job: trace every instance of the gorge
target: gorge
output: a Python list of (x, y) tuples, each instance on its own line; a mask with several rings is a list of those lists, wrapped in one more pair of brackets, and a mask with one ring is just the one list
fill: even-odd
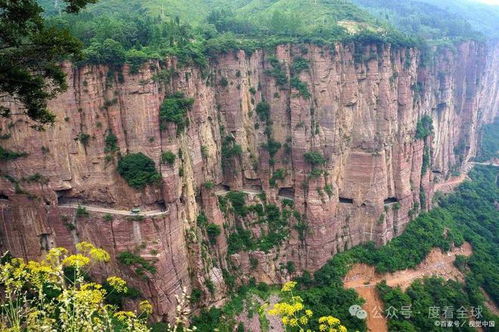
[[(59, 245), (71, 249), (78, 241), (89, 241), (111, 253), (112, 263), (95, 269), (96, 277), (112, 272), (124, 278), (154, 304), (156, 317), (168, 320), (175, 305), (174, 296), (183, 288), (201, 291), (204, 306), (224, 303), (229, 276), (242, 283), (254, 277), (257, 282), (281, 283), (306, 271), (315, 272), (337, 253), (370, 240), (381, 246), (400, 234), (419, 212), (431, 208), (435, 185), (464, 170), (476, 153), (480, 128), (499, 115), (499, 47), (466, 40), (453, 48), (435, 48), (428, 60), (419, 49), (360, 42), (325, 44), (284, 44), (270, 50), (228, 52), (211, 59), (207, 69), (179, 65), (174, 58), (148, 62), (135, 71), (127, 64), (121, 68), (99, 65), (78, 66), (65, 62), (68, 90), (49, 103), (58, 121), (41, 133), (32, 129), (30, 121), (20, 115), (0, 119), (1, 133), (11, 137), (1, 143), (5, 149), (27, 153), (14, 160), (0, 161), (0, 250), (25, 259), (38, 259), (49, 249)], [(130, 187), (117, 171), (118, 157), (139, 152), (152, 159), (161, 176), (160, 182), (138, 189)], [(173, 99), (178, 91), (194, 101), (187, 111), (185, 129), (178, 123), (159, 119), (164, 100)], [(147, 260), (148, 264), (125, 264), (117, 258), (125, 252)], [(162, 157), (166, 151), (175, 155), (168, 160)], [(128, 212), (134, 208), (140, 208), (138, 215)]]

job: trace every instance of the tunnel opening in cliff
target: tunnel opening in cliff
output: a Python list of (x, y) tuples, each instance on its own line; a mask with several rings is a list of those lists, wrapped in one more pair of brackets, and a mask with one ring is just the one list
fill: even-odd
[(399, 200), (395, 197), (389, 197), (385, 199), (384, 202), (385, 205), (391, 204), (399, 202)]
[(341, 197), (339, 197), (339, 202), (345, 204), (353, 204), (353, 199), (349, 198)]
[(58, 205), (61, 205), (75, 203), (79, 203), (80, 201), (80, 199), (76, 197), (71, 197), (71, 189), (64, 189), (60, 190), (55, 190), (55, 192), (57, 196), (57, 201)]
[(163, 211), (167, 211), (167, 207), (165, 202), (164, 200), (160, 200), (155, 202), (155, 206), (158, 210)]
[(291, 199), (294, 199), (294, 188), (286, 187), (284, 188), (280, 188), (278, 194), (278, 196), (280, 196)]
[(9, 200), (9, 197), (3, 193), (0, 193), (0, 200)]

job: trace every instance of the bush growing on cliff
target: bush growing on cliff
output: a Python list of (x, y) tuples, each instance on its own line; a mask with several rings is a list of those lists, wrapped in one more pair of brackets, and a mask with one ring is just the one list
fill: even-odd
[(260, 102), (257, 105), (255, 110), (258, 115), (260, 120), (267, 123), (269, 121), (270, 117), (270, 107), (269, 103), (264, 100)]
[(213, 223), (209, 223), (206, 227), (207, 234), (210, 242), (211, 244), (215, 244), (216, 242), (217, 237), (221, 234), (221, 228), (220, 226)]
[(176, 157), (176, 156), (173, 152), (169, 151), (162, 152), (161, 159), (163, 163), (168, 163), (169, 165), (173, 165), (175, 161)]
[(247, 195), (246, 193), (238, 191), (232, 191), (228, 193), (227, 193), (226, 197), (230, 202), (232, 206), (234, 213), (239, 216), (246, 216), (246, 215), (248, 211), (246, 206), (245, 205), (245, 199)]
[(157, 270), (153, 263), (129, 251), (123, 251), (117, 255), (117, 260), (122, 264), (133, 267), (135, 272), (140, 276), (145, 277), (145, 270), (152, 274), (156, 273)]
[(18, 152), (9, 150), (4, 148), (0, 146), (0, 161), (8, 161), (23, 157), (28, 155), (24, 152)]
[(105, 138), (105, 147), (104, 152), (106, 153), (110, 153), (115, 152), (119, 150), (119, 148), (117, 144), (118, 140), (116, 136), (117, 135), (114, 135), (112, 131), (109, 131)]
[(222, 144), (221, 154), (222, 160), (222, 166), (224, 170), (228, 170), (230, 166), (231, 159), (234, 157), (242, 155), (242, 149), (241, 145), (237, 144), (235, 138), (232, 136), (226, 136), (223, 141)]
[(295, 57), (293, 60), (293, 62), (291, 68), (291, 72), (295, 75), (297, 75), (301, 73), (302, 71), (310, 69), (309, 68), (309, 61), (301, 57)]
[(268, 139), (267, 143), (263, 144), (262, 145), (262, 146), (265, 150), (269, 152), (270, 157), (273, 158), (277, 152), (278, 152), (281, 147), (282, 146), (280, 142), (276, 141), (272, 138), (268, 138)]
[(302, 96), (303, 98), (308, 99), (312, 96), (311, 95), (308, 88), (308, 85), (300, 80), (298, 77), (293, 77), (291, 80), (291, 87), (292, 87), (297, 90), (298, 90), (298, 95)]
[(267, 70), (266, 73), (271, 76), (276, 80), (276, 84), (281, 88), (285, 87), (288, 83), (288, 78), (287, 74), (283, 70), (281, 62), (275, 57), (269, 57), (269, 63), (271, 64), (272, 68), (272, 69)]
[(149, 184), (160, 182), (161, 176), (156, 170), (155, 165), (153, 160), (141, 153), (133, 153), (125, 156), (119, 160), (117, 170), (118, 172), (130, 186), (136, 189), (140, 189)]
[(88, 211), (84, 206), (78, 205), (78, 206), (76, 210), (76, 217), (80, 217), (81, 218), (90, 216)]
[(429, 115), (425, 115), (417, 122), (416, 131), (416, 136), (415, 134), (416, 139), (424, 139), (429, 136), (433, 134), (433, 123), (432, 119)]
[(185, 98), (185, 94), (178, 92), (174, 94), (167, 97), (163, 102), (160, 109), (160, 119), (162, 123), (169, 122), (174, 122), (177, 126), (177, 133), (180, 133), (188, 124), (188, 120), (187, 113), (191, 108), (195, 100), (191, 98)]
[(313, 166), (315, 166), (322, 165), (326, 163), (326, 160), (320, 152), (314, 151), (311, 151), (304, 153), (305, 162), (306, 161)]
[(271, 186), (275, 186), (277, 182), (277, 180), (282, 180), (285, 178), (286, 174), (286, 170), (284, 169), (279, 169), (275, 170), (272, 176), (269, 181), (269, 183)]

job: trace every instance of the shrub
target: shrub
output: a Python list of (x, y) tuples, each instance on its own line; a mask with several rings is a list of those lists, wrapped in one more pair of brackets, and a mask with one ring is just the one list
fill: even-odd
[(191, 293), (190, 297), (191, 303), (198, 303), (201, 299), (202, 295), (202, 291), (200, 289), (194, 288)]
[(304, 70), (308, 70), (309, 68), (309, 61), (301, 57), (296, 57), (293, 59), (293, 63), (291, 69), (291, 70), (293, 74), (297, 75), (303, 71)]
[(103, 216), (103, 220), (109, 222), (113, 220), (113, 216), (110, 214), (108, 213)]
[(237, 191), (232, 191), (228, 193), (227, 192), (226, 198), (230, 201), (236, 215), (243, 216), (247, 215), (247, 208), (245, 204), (246, 193)]
[(229, 159), (236, 156), (240, 156), (242, 153), (242, 149), (240, 145), (236, 143), (235, 138), (231, 136), (226, 136), (222, 144), (222, 148), (221, 152), (222, 156), (222, 166), (226, 169), (229, 165)]
[(275, 78), (276, 82), (277, 85), (283, 87), (288, 83), (288, 78), (286, 74), (282, 69), (282, 65), (278, 59), (274, 57), (270, 57), (269, 59), (270, 65), (271, 63), (272, 69), (265, 72)]
[(80, 205), (79, 204), (76, 210), (76, 216), (79, 217), (88, 217), (89, 215), (89, 214), (86, 208)]
[(258, 259), (252, 256), (250, 256), (249, 259), (250, 266), (251, 270), (255, 270), (258, 266), (259, 262)]
[(324, 190), (330, 198), (331, 197), (333, 196), (333, 189), (332, 185), (328, 184), (326, 186), (325, 184)]
[(89, 134), (81, 132), (79, 134), (76, 139), (80, 141), (84, 146), (87, 146), (89, 142), (91, 136)]
[(144, 271), (147, 271), (153, 274), (157, 271), (156, 267), (151, 263), (145, 259), (129, 251), (124, 251), (118, 254), (117, 259), (121, 264), (129, 266), (134, 266), (136, 273), (142, 276), (144, 275)]
[(162, 152), (161, 159), (163, 163), (168, 163), (169, 165), (173, 165), (175, 161), (176, 157), (176, 156), (173, 152), (169, 151)]
[(314, 151), (309, 151), (304, 154), (305, 161), (306, 161), (312, 165), (314, 166), (319, 165), (325, 164), (326, 162), (326, 160), (321, 153)]
[(416, 136), (415, 134), (416, 139), (424, 139), (429, 136), (433, 134), (433, 124), (432, 119), (429, 115), (425, 115), (417, 122), (416, 131)]
[(289, 260), (286, 264), (286, 268), (288, 272), (289, 273), (291, 274), (295, 272), (296, 270), (296, 268), (294, 262), (290, 261)]
[(208, 223), (208, 219), (203, 211), (198, 215), (197, 220), (197, 225), (200, 227), (205, 227)]
[(291, 80), (291, 85), (294, 89), (298, 90), (299, 96), (300, 94), (303, 98), (307, 99), (311, 97), (307, 84), (303, 82), (298, 78), (297, 77), (293, 77)]
[(213, 244), (217, 243), (216, 242), (216, 238), (221, 234), (221, 228), (220, 226), (213, 223), (209, 223), (206, 227), (206, 229), (210, 243)]
[(260, 120), (266, 122), (268, 122), (270, 118), (270, 105), (264, 100), (260, 102), (257, 105), (255, 110), (258, 115)]
[(105, 147), (104, 152), (107, 153), (115, 152), (115, 151), (119, 150), (118, 146), (117, 145), (117, 137), (110, 131), (109, 131), (105, 138)]
[(281, 143), (271, 138), (269, 138), (267, 142), (268, 143), (263, 144), (262, 146), (265, 150), (269, 152), (270, 157), (273, 158), (278, 151), (281, 147)]
[(141, 153), (133, 153), (125, 156), (119, 160), (117, 170), (118, 172), (130, 186), (136, 189), (140, 189), (146, 186), (146, 185), (158, 182), (161, 178), (160, 174), (156, 170), (154, 162), (148, 157)]
[(203, 158), (207, 158), (209, 155), (208, 151), (208, 147), (204, 145), (202, 145), (201, 148), (201, 154)]
[(220, 80), (220, 85), (223, 87), (227, 87), (229, 83), (227, 79), (224, 77), (223, 76)]
[(212, 181), (208, 181), (204, 183), (203, 186), (207, 189), (211, 189), (215, 187), (215, 183)]
[(277, 180), (282, 180), (284, 179), (286, 174), (286, 170), (284, 169), (277, 169), (273, 174), (269, 181), (269, 182), (271, 186), (275, 186)]
[(17, 152), (6, 149), (0, 146), (0, 160), (3, 161), (7, 161), (16, 159), (22, 157), (27, 156), (27, 153), (23, 152)]
[(177, 126), (177, 132), (181, 131), (187, 126), (188, 122), (187, 113), (191, 108), (195, 100), (191, 98), (185, 98), (184, 93), (178, 92), (174, 94), (167, 97), (163, 102), (160, 109), (160, 119), (162, 123), (167, 122), (174, 122)]

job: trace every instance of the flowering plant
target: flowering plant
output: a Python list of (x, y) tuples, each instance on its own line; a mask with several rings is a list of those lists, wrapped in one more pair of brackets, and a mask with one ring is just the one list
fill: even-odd
[(281, 317), (282, 323), (287, 331), (312, 332), (316, 324), (319, 331), (332, 332), (348, 332), (345, 326), (341, 325), (340, 320), (332, 316), (328, 316), (320, 317), (317, 322), (312, 319), (313, 315), (313, 311), (304, 306), (302, 298), (293, 294), (293, 290), (296, 286), (297, 283), (293, 281), (289, 281), (284, 284), (280, 294), (281, 302), (274, 304), (272, 308), (268, 310), (268, 314)]
[[(98, 283), (87, 281), (85, 277), (85, 268), (92, 264), (105, 263), (110, 260), (110, 256), (105, 250), (98, 248), (87, 242), (81, 242), (76, 245), (78, 253), (71, 256), (65, 248), (54, 248), (49, 251), (44, 259), (39, 262), (35, 261), (26, 262), (19, 258), (8, 259), (5, 254), (0, 261), (0, 330), (13, 332), (24, 331), (107, 331), (149, 331), (146, 321), (147, 316), (152, 313), (152, 305), (147, 301), (142, 301), (139, 305), (139, 312), (125, 311), (119, 311), (117, 307), (104, 303), (108, 292)], [(127, 292), (126, 282), (119, 277), (113, 276), (106, 279), (111, 288), (111, 292), (123, 293)]]

